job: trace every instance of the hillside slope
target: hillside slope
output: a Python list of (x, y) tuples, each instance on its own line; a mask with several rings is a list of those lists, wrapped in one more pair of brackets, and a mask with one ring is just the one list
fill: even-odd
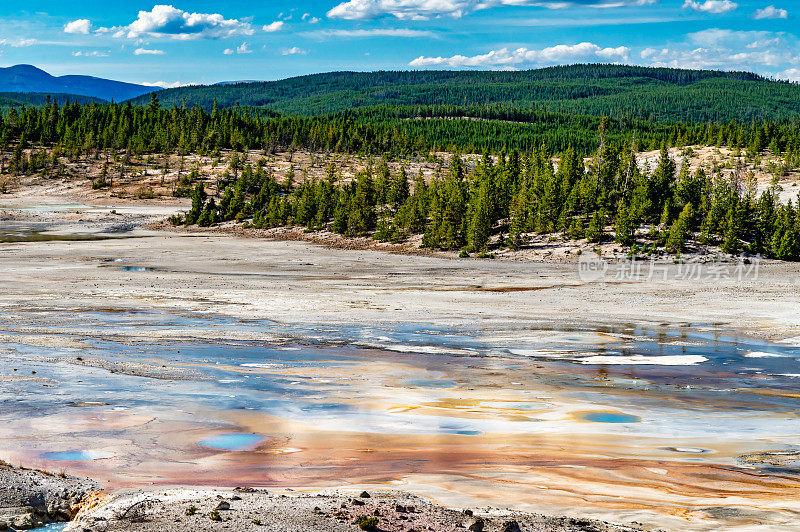
[[(387, 71), (367, 73), (337, 72), (296, 77), (280, 81), (185, 87), (160, 91), (158, 95), (163, 105), (197, 104), (210, 110), (215, 99), (222, 108), (238, 105), (260, 107), (287, 114), (316, 115), (381, 105), (451, 105), (455, 106), (506, 105), (521, 108), (536, 106), (573, 113), (679, 121), (782, 119), (800, 116), (800, 86), (772, 81), (751, 73), (685, 70), (614, 65), (575, 65), (517, 72), (461, 71)], [(134, 103), (146, 103), (149, 97), (139, 97)]]
[(52, 100), (60, 104), (67, 102), (76, 102), (81, 104), (94, 102), (101, 103), (107, 102), (106, 100), (89, 96), (84, 96), (72, 94), (65, 94), (55, 93), (56, 94), (43, 93), (0, 92), (0, 108), (31, 106), (41, 106), (46, 104), (48, 97)]
[(152, 87), (88, 76), (76, 75), (70, 75), (55, 77), (40, 69), (31, 65), (16, 65), (10, 67), (0, 68), (0, 92), (64, 94), (85, 96), (107, 100), (123, 101), (154, 91)]

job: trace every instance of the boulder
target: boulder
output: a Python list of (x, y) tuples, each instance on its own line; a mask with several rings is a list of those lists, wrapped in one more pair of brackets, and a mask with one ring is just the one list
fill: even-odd
[(471, 532), (483, 532), (485, 525), (484, 520), (478, 517), (468, 520), (465, 524), (466, 528)]

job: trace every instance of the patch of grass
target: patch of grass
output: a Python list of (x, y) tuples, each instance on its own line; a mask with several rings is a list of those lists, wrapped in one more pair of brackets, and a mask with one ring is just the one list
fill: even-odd
[(186, 515), (189, 516), (195, 515), (197, 511), (197, 507), (193, 505), (189, 507), (188, 507), (185, 512)]
[(210, 512), (208, 516), (210, 520), (215, 521), (222, 521), (222, 519), (218, 511), (214, 510)]
[(356, 519), (355, 523), (362, 530), (368, 531), (372, 531), (376, 530), (379, 522), (379, 518), (375, 517), (363, 515), (359, 515)]

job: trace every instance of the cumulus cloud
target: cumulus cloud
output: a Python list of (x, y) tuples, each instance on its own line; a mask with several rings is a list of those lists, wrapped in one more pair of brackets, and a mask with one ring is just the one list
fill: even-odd
[(417, 38), (422, 37), (431, 37), (435, 35), (432, 31), (405, 29), (377, 28), (368, 30), (364, 29), (346, 30), (341, 29), (335, 30), (325, 30), (309, 32), (310, 35), (315, 35), (325, 37), (350, 38), (387, 37)]
[(786, 80), (794, 82), (800, 82), (800, 69), (796, 68), (790, 68), (783, 71), (779, 72), (775, 74), (775, 78), (781, 80)]
[(70, 34), (88, 34), (91, 30), (91, 23), (89, 19), (78, 19), (67, 23), (64, 27), (64, 32)]
[(176, 8), (171, 5), (155, 5), (151, 11), (139, 11), (137, 19), (127, 26), (118, 30), (115, 36), (120, 36), (124, 34), (131, 38), (153, 37), (158, 38), (168, 38), (181, 40), (225, 38), (240, 35), (251, 35), (255, 32), (249, 23), (235, 19), (225, 19), (221, 14), (190, 13)]
[(152, 49), (138, 48), (134, 51), (134, 55), (165, 55), (166, 53), (165, 51), (157, 49)]
[(229, 48), (223, 50), (223, 54), (226, 55), (230, 55), (234, 54), (234, 50)]
[(755, 19), (788, 19), (788, 11), (781, 8), (777, 8), (773, 5), (770, 5), (762, 9), (757, 9), (753, 15)]
[(335, 6), (327, 12), (327, 17), (354, 20), (372, 19), (387, 16), (393, 16), (399, 19), (408, 20), (424, 20), (444, 16), (448, 16), (458, 18), (473, 11), (502, 6), (534, 6), (555, 9), (561, 9), (577, 6), (610, 7), (637, 6), (655, 4), (658, 0), (349, 0)]
[(275, 32), (281, 31), (284, 27), (285, 23), (282, 21), (275, 21), (271, 23), (262, 27), (263, 31), (270, 33)]
[(614, 48), (608, 47), (604, 48), (592, 43), (584, 42), (573, 45), (558, 45), (538, 50), (531, 50), (527, 48), (519, 48), (513, 51), (506, 48), (491, 51), (485, 54), (473, 56), (456, 55), (451, 57), (427, 57), (421, 56), (408, 63), (413, 67), (420, 67), (443, 66), (454, 68), (470, 67), (477, 68), (510, 69), (522, 66), (536, 66), (584, 60), (601, 60), (605, 62), (627, 61), (631, 50), (624, 46)]
[(724, 14), (737, 9), (738, 4), (730, 0), (706, 0), (703, 2), (692, 0), (685, 0), (683, 7), (685, 9), (691, 9), (695, 11), (714, 14)]
[(713, 28), (690, 34), (685, 45), (660, 48), (646, 48), (640, 52), (640, 56), (644, 63), (653, 66), (680, 68), (739, 70), (753, 70), (756, 65), (761, 73), (766, 74), (777, 69), (784, 69), (788, 66), (800, 64), (800, 53), (797, 40), (786, 34), (763, 31), (738, 31)]
[(307, 55), (307, 51), (295, 46), (287, 49), (282, 50), (281, 54), (285, 56), (292, 55)]
[(244, 41), (241, 45), (236, 48), (236, 53), (239, 54), (248, 54), (252, 53), (252, 51), (249, 47), (248, 43)]

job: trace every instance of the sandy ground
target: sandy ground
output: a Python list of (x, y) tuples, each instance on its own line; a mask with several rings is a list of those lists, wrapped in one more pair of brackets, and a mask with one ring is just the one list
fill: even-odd
[(123, 492), (109, 498), (90, 511), (84, 512), (67, 528), (67, 532), (89, 531), (94, 532), (133, 530), (145, 532), (218, 530), (288, 532), (307, 530), (331, 532), (348, 532), (360, 529), (357, 524), (359, 517), (375, 518), (376, 525), (369, 529), (390, 532), (434, 530), (442, 532), (460, 530), (495, 532), (633, 532), (641, 529), (637, 527), (619, 526), (589, 519), (555, 518), (532, 514), (514, 513), (488, 508), (459, 511), (434, 505), (422, 498), (401, 492), (331, 491), (316, 493), (271, 493), (266, 490), (250, 489), (183, 489)]

